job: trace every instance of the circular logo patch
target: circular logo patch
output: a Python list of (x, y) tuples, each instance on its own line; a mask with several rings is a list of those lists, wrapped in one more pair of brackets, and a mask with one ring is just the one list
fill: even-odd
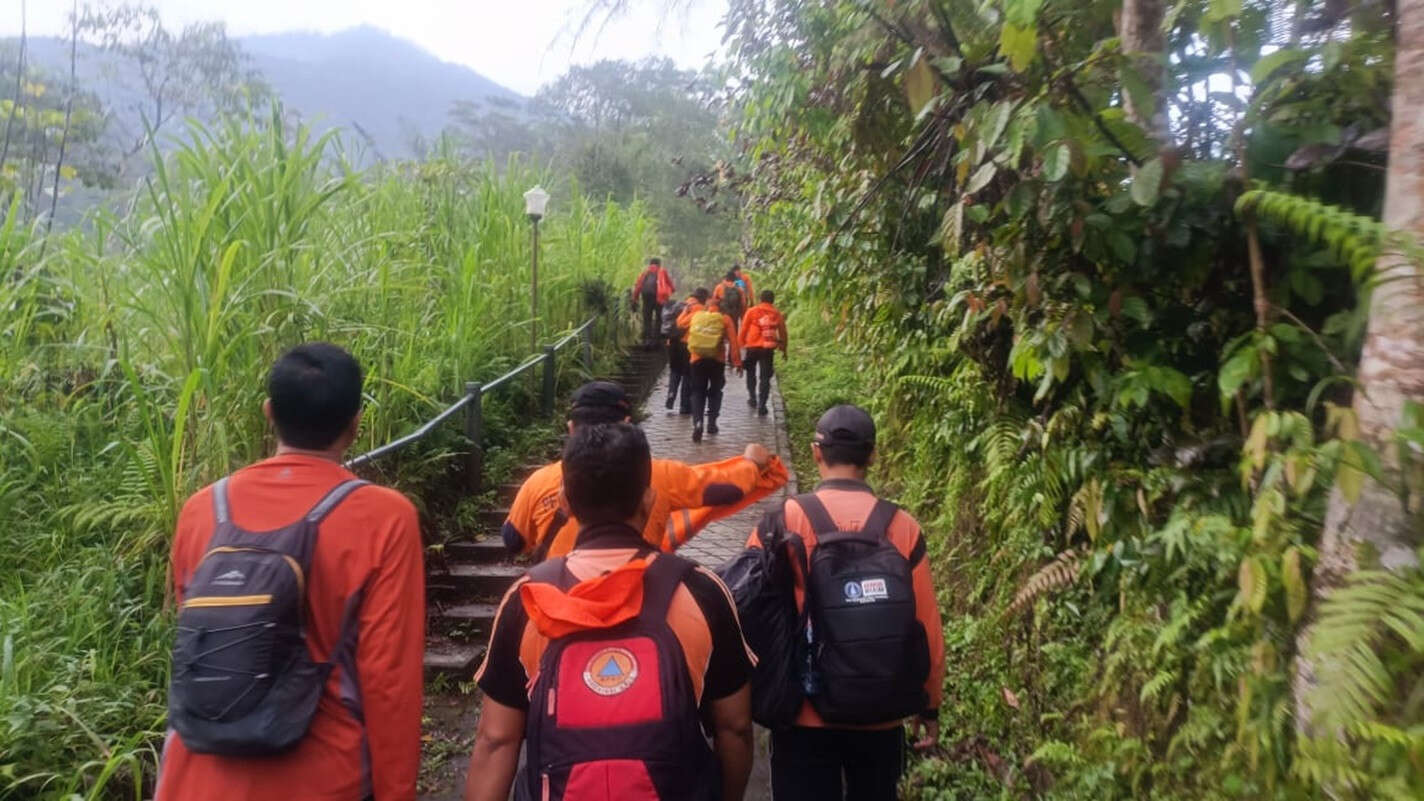
[(596, 652), (590, 659), (583, 673), (583, 679), (590, 690), (599, 695), (608, 696), (620, 694), (632, 686), (638, 675), (638, 664), (633, 654), (624, 648), (609, 647)]
[(860, 582), (856, 581), (851, 581), (844, 584), (844, 595), (847, 600), (857, 600), (862, 597), (863, 591)]

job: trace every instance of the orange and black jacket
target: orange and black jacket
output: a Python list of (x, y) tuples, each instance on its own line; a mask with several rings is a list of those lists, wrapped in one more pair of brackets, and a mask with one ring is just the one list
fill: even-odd
[[(740, 456), (713, 463), (690, 465), (677, 461), (653, 459), (651, 481), (654, 499), (642, 537), (650, 546), (669, 552), (676, 550), (706, 524), (736, 512), (785, 485), (788, 475), (785, 466), (775, 457), (764, 472), (753, 462)], [(562, 466), (560, 461), (540, 468), (525, 481), (516, 496), (501, 532), (505, 545), (515, 554), (534, 554), (537, 559), (561, 556), (574, 549), (580, 526), (562, 503)], [(697, 526), (670, 526), (669, 520), (687, 511), (687, 521), (697, 519)]]
[[(907, 512), (899, 510), (887, 530), (889, 540), (911, 564), (917, 619), (924, 628), (930, 651), (931, 667), (925, 686), (930, 712), (938, 710), (941, 700), (945, 667), (943, 629), (930, 569), (926, 555), (926, 544), (918, 522)], [(852, 531), (864, 523), (877, 500), (870, 487), (862, 482), (844, 479), (823, 481), (814, 491), (838, 527)], [(805, 544), (808, 562), (817, 542), (813, 527), (803, 510), (791, 499), (784, 505), (784, 524), (786, 532), (798, 534)], [(795, 726), (822, 728), (828, 727), (809, 702), (804, 702)], [(805, 609), (805, 579), (799, 560), (792, 560), (798, 610)], [(762, 547), (761, 529), (769, 523), (765, 520), (750, 536), (747, 547)], [(891, 728), (900, 725), (901, 721), (888, 721), (872, 728)]]
[[(742, 367), (741, 350), (738, 344), (738, 338), (732, 318), (726, 314), (722, 312), (723, 326), (723, 339), (718, 348), (719, 356), (715, 359), (724, 363), (730, 360), (733, 366), (738, 368)], [(694, 309), (689, 307), (678, 318), (677, 325), (681, 328), (690, 332), (693, 316), (706, 308), (700, 307)], [(690, 355), (690, 363), (696, 363), (706, 358), (693, 351)]]
[[(777, 348), (786, 353), (788, 334), (784, 316), (775, 306), (769, 303), (761, 303), (748, 310), (744, 316), (740, 327), (741, 347), (762, 349)], [(766, 327), (777, 331), (778, 340), (774, 342), (768, 340), (763, 334)]]

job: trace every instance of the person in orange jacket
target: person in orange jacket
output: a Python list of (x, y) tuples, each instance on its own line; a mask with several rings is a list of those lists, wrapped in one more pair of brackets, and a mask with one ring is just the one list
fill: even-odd
[(632, 297), (635, 307), (641, 299), (644, 346), (650, 349), (656, 346), (660, 325), (660, 315), (662, 306), (675, 291), (675, 286), (670, 275), (663, 267), (659, 258), (651, 258), (648, 265), (635, 281), (632, 291)]
[(751, 304), (750, 281), (739, 273), (740, 268), (734, 266), (714, 288), (712, 298), (718, 302), (722, 311), (732, 318), (734, 330), (740, 323), (743, 315)]
[(651, 550), (640, 536), (648, 517), (652, 469), (649, 446), (641, 430), (627, 422), (581, 426), (569, 438), (563, 453), (566, 502), (583, 522), (574, 551), (534, 567), (511, 587), (500, 603), (476, 682), (483, 694), (464, 796), (465, 801), (504, 801), (513, 795), (522, 799), (667, 799), (742, 801), (755, 755), (749, 684), (755, 657), (745, 644), (732, 595), (714, 572), (673, 555)]
[(775, 298), (772, 290), (764, 290), (761, 294), (759, 304), (746, 312), (740, 328), (741, 345), (746, 349), (743, 360), (748, 392), (748, 407), (757, 409), (758, 416), (766, 416), (771, 380), (774, 374), (773, 360), (775, 351), (780, 350), (784, 359), (787, 355), (788, 339), (785, 317), (774, 305)]
[[(669, 380), (669, 389), (665, 404), (669, 411), (678, 405), (680, 415), (692, 415), (691, 394), (690, 361), (687, 343), (687, 331), (674, 323), (675, 329), (667, 339)], [(708, 298), (707, 289), (698, 288), (681, 305), (681, 309), (675, 309), (680, 320), (682, 314), (690, 310), (694, 312), (702, 310)], [(677, 404), (679, 388), (681, 391), (681, 403)]]
[[(221, 680), (246, 662), (243, 642), (228, 643), (216, 664), (200, 651), (196, 660), (174, 665), (169, 732), (164, 745), (155, 793), (156, 801), (266, 801), (288, 799), (415, 801), (420, 762), (425, 614), (423, 547), (415, 506), (396, 490), (359, 482), (342, 465), (343, 454), (358, 434), (362, 393), (361, 368), (346, 350), (324, 343), (310, 343), (288, 350), (271, 369), (264, 412), (277, 433), (277, 455), (246, 467), (189, 498), (178, 517), (171, 553), (172, 592), (179, 609), (179, 653), (183, 652), (184, 615), (205, 612), (210, 625), (218, 617), (242, 614), (261, 598), (262, 554), (285, 554), (286, 543), (313, 538), (285, 563), (299, 569), (297, 586), (304, 586), (304, 640), (313, 660), (331, 663), (304, 736), (281, 753), (255, 756), (196, 751), (184, 729), (194, 713), (186, 711), (184, 675), (195, 675), (196, 701), (227, 706), (224, 687), (231, 685), (231, 706), (239, 706), (245, 690), (258, 685), (246, 676)], [(297, 714), (293, 693), (274, 694), (279, 718)], [(277, 727), (270, 720), (255, 722), (244, 734), (268, 737)], [(221, 631), (213, 628), (203, 649), (218, 650)], [(209, 736), (210, 720), (201, 716), (195, 724), (199, 735)], [(304, 524), (315, 528), (295, 538), (290, 535)], [(261, 645), (261, 635), (245, 635), (254, 648)], [(272, 551), (253, 550), (255, 543), (271, 543)], [(219, 567), (205, 564), (214, 557), (225, 561)], [(283, 665), (277, 675), (293, 675)]]
[[(781, 508), (767, 514), (748, 539), (749, 549), (795, 535), (806, 555), (790, 561), (797, 605), (816, 625), (805, 630), (817, 649), (836, 649), (837, 659), (820, 661), (804, 681), (817, 689), (805, 699), (793, 725), (772, 732), (771, 767), (774, 798), (813, 801), (842, 798), (893, 801), (904, 763), (905, 723), (918, 730), (917, 750), (936, 746), (945, 664), (943, 629), (924, 536), (917, 521), (908, 513), (876, 495), (865, 480), (875, 452), (876, 426), (867, 412), (850, 404), (833, 407), (818, 420), (811, 449), (822, 481), (812, 493), (789, 498)], [(852, 539), (892, 546), (906, 577), (884, 572), (885, 556), (875, 563), (878, 575), (856, 580), (855, 563), (840, 550), (842, 561), (816, 560), (818, 548), (843, 548)], [(898, 618), (906, 601), (914, 606), (909, 628), (886, 630), (882, 622)], [(866, 630), (880, 634), (879, 646), (860, 636)], [(817, 593), (808, 595), (810, 580), (816, 580)], [(854, 724), (834, 716), (855, 714)], [(866, 651), (878, 648), (874, 659), (865, 659)], [(836, 641), (837, 632), (850, 638)]]
[(679, 319), (678, 326), (687, 329), (691, 365), (693, 416), (692, 442), (702, 442), (705, 418), (707, 434), (718, 435), (717, 419), (720, 413), (726, 379), (726, 368), (728, 360), (739, 371), (742, 365), (740, 349), (733, 319), (721, 311), (719, 299), (715, 295), (709, 302), (707, 308), (696, 312), (686, 311)]
[[(653, 459), (653, 498), (647, 525), (643, 531), (645, 542), (666, 552), (675, 551), (707, 524), (739, 511), (785, 485), (789, 475), (784, 465), (759, 444), (750, 444), (742, 456), (716, 462), (694, 465), (663, 459)], [(580, 525), (562, 502), (563, 474), (560, 461), (539, 468), (521, 485), (502, 528), (502, 539), (511, 553), (532, 555), (536, 561), (562, 556), (573, 549)], [(632, 406), (626, 394), (619, 385), (595, 380), (576, 390), (568, 422), (570, 435), (586, 425), (631, 421)], [(671, 528), (668, 522), (680, 511), (697, 524)]]

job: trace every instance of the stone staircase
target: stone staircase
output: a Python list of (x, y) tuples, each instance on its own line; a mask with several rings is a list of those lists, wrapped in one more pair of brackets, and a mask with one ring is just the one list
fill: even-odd
[[(522, 481), (542, 464), (528, 464), (519, 471), (519, 482), (502, 484), (497, 495), (498, 507), (478, 513), (477, 529), (467, 537), (446, 543), (443, 564), (432, 560), (427, 577), (428, 614), (427, 645), (424, 660), (427, 681), (439, 677), (454, 681), (469, 681), (480, 664), (501, 597), (528, 566), (511, 559), (498, 534)], [(665, 363), (664, 350), (633, 350), (625, 357), (623, 370), (606, 379), (623, 385), (637, 407), (656, 383)]]

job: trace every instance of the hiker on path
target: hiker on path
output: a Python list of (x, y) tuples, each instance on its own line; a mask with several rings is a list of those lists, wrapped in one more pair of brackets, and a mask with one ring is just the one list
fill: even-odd
[[(643, 431), (626, 422), (578, 427), (563, 450), (564, 493), (572, 513), (583, 522), (573, 552), (535, 567), (503, 596), (476, 683), (484, 694), (465, 792), (465, 801), (506, 801), (513, 784), (520, 799), (616, 798), (622, 801), (742, 801), (751, 769), (753, 741), (748, 680), (754, 659), (744, 642), (728, 590), (713, 573), (679, 557), (656, 551), (640, 537), (652, 503), (652, 462)], [(521, 745), (528, 750), (521, 770)]]
[(748, 407), (756, 409), (759, 416), (767, 416), (770, 385), (774, 372), (773, 360), (775, 351), (780, 350), (784, 359), (787, 355), (788, 343), (787, 329), (784, 314), (774, 306), (775, 297), (771, 290), (764, 290), (760, 296), (760, 303), (746, 312), (740, 328), (741, 345), (745, 348), (743, 362), (748, 392)]
[(756, 297), (755, 291), (750, 277), (744, 270), (740, 264), (735, 264), (732, 268), (732, 273), (736, 276), (736, 281), (743, 292), (743, 296), (749, 304), (751, 299)]
[(803, 630), (810, 643), (799, 681), (806, 697), (792, 726), (771, 732), (773, 796), (779, 801), (894, 801), (903, 768), (906, 720), (919, 732), (916, 749), (935, 746), (944, 671), (943, 633), (923, 535), (916, 519), (893, 504), (876, 496), (865, 480), (874, 455), (876, 432), (871, 416), (856, 406), (844, 405), (832, 408), (818, 420), (812, 450), (822, 480), (814, 492), (788, 499), (783, 508), (768, 514), (749, 538), (748, 547), (798, 538), (806, 555), (791, 562), (797, 608), (808, 618)]
[[(653, 498), (643, 535), (646, 543), (669, 553), (679, 548), (706, 524), (737, 512), (783, 486), (789, 477), (785, 466), (761, 444), (750, 444), (742, 456), (694, 466), (671, 460), (654, 459), (652, 477)], [(532, 554), (536, 561), (567, 554), (574, 546), (581, 523), (560, 500), (564, 482), (562, 462), (555, 462), (539, 469), (521, 485), (501, 531), (506, 548), (517, 554)], [(586, 384), (575, 392), (568, 422), (570, 436), (586, 425), (631, 421), (632, 405), (621, 385), (598, 381)], [(670, 526), (673, 516), (693, 521), (693, 525)]]
[(726, 367), (728, 360), (740, 371), (741, 355), (733, 318), (721, 310), (718, 298), (714, 296), (704, 310), (684, 312), (678, 323), (688, 331), (692, 388), (693, 421), (692, 442), (702, 442), (705, 420), (707, 434), (718, 435), (717, 419), (720, 413), (726, 379)]
[(648, 265), (635, 281), (632, 292), (632, 301), (636, 310), (641, 301), (643, 343), (646, 348), (651, 349), (657, 345), (660, 319), (660, 311), (663, 305), (675, 292), (675, 285), (670, 275), (663, 267), (659, 258), (651, 258)]
[(179, 514), (171, 552), (172, 592), (179, 609), (170, 688), (169, 727), (156, 788), (156, 801), (266, 801), (288, 799), (414, 801), (420, 761), (425, 601), (421, 537), (415, 508), (400, 492), (360, 481), (342, 466), (342, 455), (356, 437), (361, 414), (362, 372), (352, 355), (332, 344), (312, 343), (293, 348), (278, 359), (269, 374), (264, 412), (277, 433), (277, 455), (242, 469), (191, 496)]
[(750, 280), (739, 275), (738, 268), (734, 267), (713, 290), (713, 300), (717, 302), (721, 310), (732, 319), (734, 329), (739, 325), (749, 304)]
[(667, 410), (672, 411), (677, 404), (679, 389), (683, 391), (679, 409), (681, 414), (690, 415), (692, 411), (690, 394), (691, 384), (689, 376), (690, 364), (689, 353), (686, 340), (688, 332), (677, 324), (683, 312), (700, 310), (705, 306), (708, 292), (704, 289), (698, 289), (683, 301), (675, 302), (670, 299), (662, 310), (662, 334), (666, 341), (668, 356), (669, 388), (665, 404)]

